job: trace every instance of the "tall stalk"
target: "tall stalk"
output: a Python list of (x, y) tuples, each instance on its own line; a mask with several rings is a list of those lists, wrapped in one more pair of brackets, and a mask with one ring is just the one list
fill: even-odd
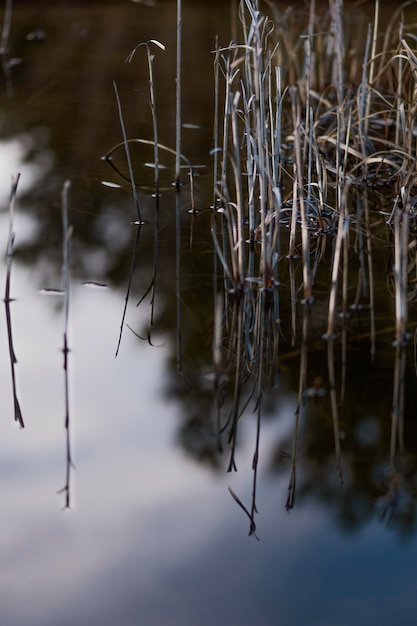
[(181, 59), (182, 27), (182, 11), (181, 0), (177, 0), (177, 37), (176, 60), (176, 147), (175, 170), (176, 208), (176, 290), (177, 336), (177, 367), (179, 372), (183, 375), (182, 358), (182, 333), (181, 310), (181, 183), (180, 174), (181, 152)]
[(5, 308), (7, 330), (11, 371), (13, 397), (14, 411), (14, 419), (23, 429), (24, 425), (23, 418), (17, 393), (17, 389), (15, 367), (17, 360), (15, 352), (12, 331), (11, 314), (10, 305), (13, 300), (10, 295), (11, 279), (11, 275), (15, 234), (13, 230), (14, 214), (15, 202), (20, 175), (19, 173), (12, 177), (12, 181), (9, 205), (9, 232), (7, 248), (7, 264), (5, 290), (4, 300)]
[(64, 184), (62, 190), (62, 218), (63, 240), (63, 282), (64, 304), (64, 318), (63, 347), (62, 351), (64, 356), (63, 366), (64, 372), (65, 406), (66, 457), (65, 485), (59, 492), (65, 494), (65, 508), (70, 508), (71, 502), (71, 470), (74, 466), (72, 460), (70, 422), (69, 379), (68, 362), (68, 357), (70, 350), (68, 346), (68, 328), (69, 316), (70, 294), (70, 243), (72, 232), (72, 228), (69, 224), (68, 219), (68, 197), (71, 181), (67, 180)]
[(147, 42), (139, 44), (126, 59), (130, 63), (137, 49), (141, 46), (146, 46), (147, 59), (148, 65), (150, 105), (152, 117), (154, 155), (154, 197), (155, 201), (154, 208), (154, 250), (153, 267), (151, 281), (143, 296), (138, 302), (138, 306), (150, 292), (150, 309), (148, 331), (147, 339), (151, 344), (151, 330), (153, 326), (158, 264), (159, 250), (159, 207), (160, 203), (159, 160), (159, 150), (158, 127), (154, 78), (153, 66), (154, 56), (151, 52), (151, 43), (164, 51), (166, 47), (160, 42), (154, 39), (152, 39)]

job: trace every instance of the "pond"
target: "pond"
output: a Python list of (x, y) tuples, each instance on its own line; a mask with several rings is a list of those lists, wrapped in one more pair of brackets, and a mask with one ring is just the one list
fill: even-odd
[[(232, 70), (245, 56), (237, 2), (182, 3), (181, 185), (176, 185), (176, 2), (160, 0), (4, 3), (0, 133), (1, 277), (6, 295), (1, 320), (0, 522), (0, 623), (6, 626), (414, 625), (416, 612), (415, 111), (388, 99), (398, 93), (393, 69), (392, 92), (380, 97), (374, 83), (377, 113), (369, 112), (356, 125), (355, 112), (369, 22), (375, 18), (373, 2), (344, 3), (345, 39), (360, 47), (347, 63), (352, 128), (370, 121), (375, 150), (358, 157), (358, 145), (339, 142), (349, 174), (338, 197), (338, 176), (331, 168), (339, 111), (327, 86), (310, 85), (326, 114), (313, 126), (323, 140), (316, 152), (331, 189), (320, 211), (313, 183), (303, 179), (298, 189), (295, 127), (282, 137), (282, 178), (273, 188), (280, 208), (277, 254), (271, 253), (271, 277), (261, 273), (264, 235), (273, 219), (259, 218), (251, 241), (233, 244), (234, 199), (224, 200), (238, 190), (236, 145), (256, 148), (244, 138), (245, 109), (230, 101), (230, 136), (238, 127), (239, 141), (229, 144), (228, 185), (215, 187), (213, 173), (215, 79), (217, 66), (221, 91), (229, 52)], [(385, 33), (404, 26), (403, 41), (387, 48), (406, 64), (415, 64), (416, 2), (404, 3), (404, 14), (380, 3), (378, 47)], [(311, 3), (259, 3), (282, 37), (305, 43)], [(156, 198), (154, 141), (147, 49), (152, 53), (160, 164)], [(370, 221), (349, 205), (346, 226), (340, 220), (349, 194), (354, 205), (369, 194)], [(313, 41), (321, 42), (318, 25), (329, 20), (326, 3), (318, 3)], [(304, 43), (292, 56), (283, 56), (289, 75), (300, 67)], [(241, 286), (237, 279), (242, 248), (252, 264)], [(407, 232), (393, 214), (400, 200), (408, 207)], [(307, 111), (288, 90), (288, 112)], [(223, 49), (224, 65), (216, 66), (216, 50)], [(307, 231), (312, 266), (304, 257)]]

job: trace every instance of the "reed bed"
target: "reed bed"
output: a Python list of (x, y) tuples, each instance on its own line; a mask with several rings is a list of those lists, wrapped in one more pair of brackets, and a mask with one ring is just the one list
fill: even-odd
[[(231, 493), (250, 517), (250, 534), (255, 533), (256, 487), (263, 394), (279, 382), (280, 346), (284, 340), (300, 347), (299, 387), (295, 418), (287, 508), (294, 506), (300, 412), (307, 393), (308, 347), (316, 301), (327, 299), (327, 318), (322, 338), (327, 345), (327, 374), (331, 405), (337, 474), (343, 486), (341, 435), (339, 413), (344, 397), (347, 353), (347, 327), (350, 314), (364, 306), (369, 312), (369, 348), (372, 360), (376, 353), (374, 257), (382, 227), (393, 244), (392, 284), (395, 303), (395, 345), (390, 464), (394, 473), (404, 451), (403, 423), (406, 356), (409, 342), (408, 305), (415, 297), (416, 140), (415, 97), (417, 90), (417, 53), (400, 9), (396, 10), (382, 40), (379, 31), (379, 1), (375, 3), (374, 22), (360, 39), (358, 32), (348, 38), (341, 0), (330, 0), (327, 12), (318, 15), (314, 0), (303, 27), (292, 11), (280, 12), (272, 2), (266, 3), (272, 11), (272, 20), (263, 13), (257, 0), (240, 2), (241, 41), (214, 50), (215, 97), (214, 162), (215, 195), (212, 230), (216, 260), (216, 290), (223, 294), (215, 304), (214, 362), (217, 421), (230, 446), (229, 471), (236, 469), (236, 444), (240, 420), (252, 400), (257, 423), (252, 466), (254, 475), (251, 505), (248, 509)], [(291, 323), (283, 328), (280, 302), (283, 284), (290, 292)], [(223, 420), (219, 417), (226, 376), (233, 381), (232, 401)], [(338, 372), (334, 345), (342, 346), (342, 357)], [(357, 275), (357, 284), (350, 284), (352, 273)], [(323, 294), (324, 276), (329, 289)], [(318, 289), (315, 282), (319, 272), (321, 277)], [(226, 354), (221, 360), (220, 345)]]

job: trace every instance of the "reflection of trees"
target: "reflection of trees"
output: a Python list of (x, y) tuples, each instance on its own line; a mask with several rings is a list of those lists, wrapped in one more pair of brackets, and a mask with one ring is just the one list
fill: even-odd
[[(20, 246), (20, 259), (33, 263), (47, 256), (49, 268), (60, 268), (59, 247), (61, 232), (59, 212), (60, 190), (65, 179), (71, 178), (70, 218), (74, 227), (73, 252), (74, 272), (84, 275), (83, 256), (101, 250), (103, 270), (115, 284), (123, 284), (130, 251), (129, 245), (114, 249), (110, 236), (105, 240), (101, 228), (105, 215), (124, 232), (120, 239), (125, 243), (129, 220), (136, 218), (128, 195), (102, 187), (99, 181), (108, 180), (124, 184), (100, 158), (122, 140), (112, 82), (117, 81), (129, 137), (151, 138), (147, 67), (146, 58), (137, 53), (132, 63), (123, 63), (129, 52), (141, 41), (154, 37), (166, 43), (166, 52), (158, 51), (155, 61), (155, 81), (160, 141), (166, 145), (174, 145), (175, 91), (175, 2), (167, 2), (155, 9), (128, 3), (85, 3), (80, 7), (39, 8), (28, 4), (14, 9), (12, 35), (10, 39), (11, 55), (22, 60), (13, 70), (14, 99), (1, 102), (5, 117), (1, 129), (2, 138), (25, 134), (33, 137), (33, 146), (27, 156), (28, 162), (34, 162), (45, 150), (53, 155), (54, 165), (25, 197), (19, 196), (19, 207), (36, 217), (37, 225), (36, 238)], [(187, 49), (204, 51), (203, 57), (189, 54), (184, 55), (184, 74), (193, 77), (183, 88), (183, 121), (201, 125), (201, 129), (183, 129), (183, 150), (192, 158), (201, 153), (201, 139), (208, 140), (204, 161), (208, 159), (212, 121), (211, 83), (212, 63), (210, 52), (218, 28), (212, 11), (205, 7), (190, 6), (184, 12), (184, 22), (187, 27)], [(140, 189), (149, 189), (153, 174), (143, 164), (152, 160), (150, 151), (141, 146), (132, 156)], [(174, 219), (165, 221), (164, 229), (173, 231)], [(166, 176), (167, 186), (172, 182), (173, 173), (168, 170)], [(143, 197), (148, 214), (153, 210), (151, 204)], [(37, 30), (42, 31), (42, 37), (28, 37)], [(115, 157), (123, 165), (123, 150)]]
[[(70, 220), (75, 230), (72, 239), (72, 272), (77, 278), (101, 280), (125, 290), (137, 227), (130, 223), (136, 216), (129, 189), (104, 188), (99, 181), (108, 180), (124, 184), (100, 158), (121, 139), (111, 82), (117, 79), (129, 135), (150, 138), (145, 59), (126, 66), (122, 60), (139, 41), (154, 37), (172, 46), (174, 11), (163, 11), (157, 24), (152, 16), (142, 35), (137, 32), (136, 7), (132, 6), (82, 10), (63, 21), (61, 10), (15, 12), (13, 46), (22, 63), (15, 75), (15, 101), (4, 104), (7, 121), (1, 130), (4, 137), (23, 132), (38, 138), (27, 159), (35, 159), (43, 149), (53, 151), (55, 166), (19, 203), (19, 208), (37, 217), (36, 237), (20, 246), (16, 256), (23, 262), (40, 265), (52, 281), (60, 274), (62, 230), (59, 206), (63, 180), (71, 177)], [(391, 303), (386, 296), (386, 276), (392, 263), (387, 243), (381, 240), (373, 260), (376, 274), (377, 346), (376, 362), (370, 363), (368, 310), (354, 311), (345, 323), (349, 348), (346, 369), (347, 389), (342, 403), (340, 394), (342, 362), (339, 342), (334, 345), (339, 407), (344, 488), (341, 492), (337, 476), (329, 395), (307, 400), (301, 408), (295, 504), (312, 497), (333, 511), (345, 528), (356, 529), (372, 515), (376, 501), (387, 520), (395, 513), (402, 532), (413, 529), (415, 509), (404, 500), (395, 510), (397, 493), (414, 495), (416, 478), (414, 453), (416, 401), (414, 397), (415, 379), (411, 363), (407, 371), (404, 415), (406, 456), (401, 466), (402, 481), (384, 473), (389, 461), (393, 350), (389, 344), (395, 331), (384, 333)], [(185, 384), (176, 372), (174, 350), (169, 364), (167, 396), (182, 405), (182, 421), (178, 431), (178, 442), (197, 461), (216, 469), (229, 461), (219, 458), (213, 392), (212, 339), (213, 317), (213, 250), (209, 232), (211, 211), (203, 211), (195, 218), (187, 213), (188, 187), (183, 186), (182, 323)], [(212, 101), (210, 48), (221, 21), (203, 26), (201, 18), (187, 29), (187, 45), (194, 54), (186, 53), (184, 75), (193, 77), (185, 86), (183, 120), (202, 124), (202, 130), (184, 131), (184, 154), (199, 161), (211, 145)], [(162, 199), (156, 317), (153, 331), (158, 345), (160, 335), (168, 337), (175, 346), (176, 305), (175, 296), (175, 199), (168, 186), (174, 177), (171, 163), (167, 160)], [(132, 147), (132, 157), (140, 188), (143, 214), (132, 299), (139, 299), (148, 285), (152, 271), (153, 227), (152, 171), (143, 165), (153, 157), (143, 146)], [(320, 377), (327, 388), (327, 348), (320, 336), (326, 331), (327, 291), (331, 268), (331, 246), (315, 279), (315, 300), (309, 317), (307, 385)], [(302, 308), (297, 300), (296, 343), (291, 347), (291, 303), (289, 263), (281, 258), (279, 366), (287, 388), (296, 394), (299, 388)], [(155, 70), (161, 144), (173, 144), (174, 55), (156, 52)], [(219, 410), (223, 425), (231, 410), (237, 340), (233, 336), (231, 320), (223, 347), (229, 369), (224, 371), (220, 392), (225, 396)], [(283, 453), (291, 453), (291, 432), (286, 440), (276, 442), (270, 465), (272, 472), (291, 472)], [(242, 403), (253, 391), (253, 365), (248, 358), (242, 361)], [(212, 192), (203, 175), (196, 182), (201, 208), (205, 209)], [(262, 405), (265, 419), (274, 419), (278, 401), (268, 396), (266, 383)], [(36, 25), (42, 26), (46, 36), (44, 41), (26, 40), (26, 34)], [(351, 303), (354, 300), (358, 268), (350, 266)], [(295, 283), (300, 285), (301, 262), (294, 261)], [(136, 333), (146, 335), (143, 328), (136, 328), (131, 314), (129, 322)], [(204, 48), (208, 56), (202, 60), (193, 52)], [(123, 169), (123, 151), (113, 156)], [(338, 321), (336, 331), (340, 338), (343, 323)], [(230, 296), (231, 308), (237, 302)]]
[[(393, 349), (388, 345), (378, 356), (378, 364), (365, 357), (363, 342), (359, 342), (350, 349), (347, 373), (348, 386), (344, 400), (340, 407), (342, 445), (342, 461), (344, 484), (341, 490), (337, 477), (333, 438), (333, 429), (329, 397), (306, 399), (302, 412), (302, 425), (299, 436), (300, 455), (297, 465), (296, 504), (313, 496), (332, 510), (341, 525), (352, 530), (361, 526), (371, 517), (382, 514), (386, 506), (396, 516), (390, 521), (397, 524), (402, 533), (412, 528), (415, 517), (415, 496), (417, 483), (416, 466), (416, 430), (413, 417), (416, 411), (415, 378), (411, 366), (405, 384), (405, 435), (406, 455), (400, 464), (402, 480), (396, 504), (388, 494), (392, 480), (390, 465), (391, 414), (393, 374)], [(271, 462), (271, 470), (289, 474), (289, 464), (286, 453), (291, 451), (291, 432), (286, 440), (277, 443)], [(325, 374), (325, 345), (323, 351), (309, 353), (309, 370), (314, 374)], [(335, 355), (337, 367), (341, 369), (341, 354), (339, 349)], [(385, 515), (385, 521), (389, 522), (389, 515)]]
[[(335, 352), (336, 383), (339, 408), (343, 489), (338, 481), (332, 415), (327, 378), (327, 344), (314, 331), (309, 339), (307, 384), (311, 386), (318, 377), (327, 394), (323, 397), (306, 397), (301, 408), (296, 468), (295, 509), (305, 501), (314, 499), (332, 511), (339, 524), (347, 530), (355, 531), (375, 516), (405, 534), (413, 531), (415, 519), (415, 496), (417, 488), (416, 457), (417, 434), (414, 417), (417, 409), (414, 366), (409, 352), (405, 388), (404, 423), (405, 456), (399, 463), (394, 474), (390, 468), (391, 418), (394, 358), (394, 350), (390, 342), (393, 332), (382, 333), (385, 319), (378, 319), (382, 338), (377, 341), (377, 356), (373, 363), (369, 351), (369, 335), (363, 329), (368, 327), (367, 312), (363, 311), (361, 320), (354, 316), (346, 323), (349, 340), (345, 396), (341, 401), (342, 358), (340, 342), (336, 341)], [(183, 396), (183, 425), (180, 432), (180, 440), (189, 453), (201, 462), (218, 467), (219, 459), (215, 434), (215, 415), (213, 395), (207, 389), (208, 381), (198, 373), (210, 371), (211, 363), (210, 346), (207, 339), (201, 344), (201, 330), (195, 334), (186, 332), (187, 341), (186, 356), (195, 365), (189, 378), (190, 389), (179, 392), (176, 383), (172, 385), (170, 397)], [(281, 344), (280, 367), (284, 386), (296, 395), (299, 383), (300, 354), (299, 345)], [(267, 461), (270, 471), (289, 477), (293, 430), (275, 442), (271, 456)], [(277, 419), (281, 387), (270, 395), (265, 391), (264, 420)], [(222, 411), (223, 424), (230, 410), (233, 391), (233, 374), (229, 371), (229, 379), (224, 389), (226, 396)], [(242, 389), (242, 397), (247, 397), (253, 385), (249, 379)], [(224, 469), (228, 464), (228, 453), (226, 449), (221, 462)], [(254, 407), (253, 401), (246, 411), (245, 418), (250, 418)], [(206, 293), (206, 304), (211, 299)], [(286, 494), (282, 493), (283, 507)], [(224, 432), (223, 443), (227, 436)]]

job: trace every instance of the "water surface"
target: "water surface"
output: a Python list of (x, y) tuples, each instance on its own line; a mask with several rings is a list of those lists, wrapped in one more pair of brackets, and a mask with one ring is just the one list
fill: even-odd
[[(193, 223), (186, 189), (183, 208), (184, 368), (189, 390), (176, 369), (175, 286), (175, 203), (172, 159), (166, 158), (161, 203), (161, 243), (153, 347), (125, 328), (119, 354), (115, 357), (135, 235), (135, 209), (129, 186), (100, 158), (122, 139), (112, 81), (117, 81), (129, 137), (151, 138), (145, 51), (140, 50), (129, 65), (123, 60), (138, 43), (153, 38), (164, 43), (167, 51), (154, 50), (161, 144), (174, 146), (175, 3), (126, 3), (56, 3), (53, 8), (34, 2), (14, 6), (10, 42), (11, 74), (6, 73), (1, 107), (0, 250), (7, 250), (10, 175), (21, 172), (15, 215), (16, 249), (12, 272), (12, 318), (18, 395), (25, 423), (23, 431), (13, 423), (13, 400), (5, 313), (1, 313), (0, 374), (2, 393), (0, 431), (0, 489), (3, 504), (0, 525), (0, 622), (6, 626), (126, 625), (289, 625), (414, 624), (417, 608), (415, 574), (415, 404), (416, 386), (410, 348), (406, 398), (406, 462), (398, 499), (390, 501), (389, 448), (393, 366), (392, 321), (382, 315), (393, 305), (384, 298), (376, 363), (371, 363), (366, 313), (353, 323), (343, 419), (345, 486), (341, 491), (336, 470), (328, 395), (303, 407), (297, 495), (294, 510), (285, 511), (290, 467), (285, 454), (290, 452), (297, 396), (299, 353), (289, 347), (283, 354), (280, 385), (267, 398), (261, 434), (257, 529), (260, 541), (248, 536), (248, 519), (227, 491), (229, 485), (245, 503), (250, 502), (255, 423), (250, 411), (242, 422), (237, 458), (238, 473), (226, 473), (228, 458), (217, 453), (210, 370), (212, 317), (212, 251), (209, 231), (211, 192), (213, 38), (228, 43), (233, 29), (229, 4), (184, 3), (183, 153), (195, 164), (206, 166), (195, 181), (200, 217)], [(63, 510), (65, 473), (63, 337), (64, 321), (61, 296), (41, 293), (43, 289), (60, 289), (62, 257), (61, 188), (70, 178), (71, 274), (69, 329), (69, 368), (72, 453), (75, 467), (71, 477), (71, 510)], [(136, 333), (147, 333), (149, 303), (136, 307), (152, 272), (153, 221), (152, 170), (143, 165), (153, 157), (140, 144), (132, 151), (144, 217), (132, 294), (126, 320)], [(313, 344), (309, 357), (309, 383), (326, 369), (325, 347), (320, 342)], [(188, 251), (192, 226), (195, 247)], [(0, 272), (4, 284), (6, 269), (3, 261)], [(321, 337), (322, 318), (315, 319)], [(85, 285), (93, 280), (106, 286)], [(120, 167), (127, 171), (120, 151)]]

